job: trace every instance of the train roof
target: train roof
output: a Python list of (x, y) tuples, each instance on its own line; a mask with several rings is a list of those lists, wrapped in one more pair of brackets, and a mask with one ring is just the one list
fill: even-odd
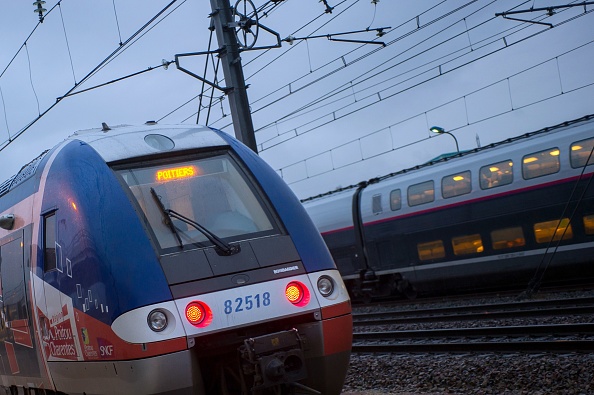
[(569, 127), (577, 126), (594, 121), (594, 113), (580, 118), (568, 121), (562, 123), (510, 138), (475, 149), (442, 155), (422, 164), (417, 165), (413, 167), (404, 169), (354, 184), (310, 197), (301, 200), (302, 203), (313, 201), (321, 198), (335, 195), (345, 191), (374, 184), (389, 178), (406, 174), (438, 165), (486, 151), (487, 152), (500, 147), (506, 147), (514, 143), (530, 140), (532, 138), (545, 134), (562, 130)]
[(104, 124), (102, 128), (85, 130), (76, 132), (67, 139), (72, 140), (78, 140), (83, 141), (93, 147), (107, 163), (131, 158), (140, 157), (157, 153), (182, 151), (189, 149), (223, 146), (228, 146), (227, 142), (219, 135), (210, 128), (196, 125), (161, 125), (150, 122), (141, 126), (133, 126), (125, 125), (110, 127)]
[[(100, 128), (77, 131), (67, 138), (66, 141), (82, 141), (93, 147), (106, 162), (115, 162), (120, 160), (144, 156), (161, 152), (174, 152), (190, 149), (210, 147), (221, 147), (228, 146), (227, 142), (218, 134), (210, 128), (196, 125), (162, 125), (152, 122), (139, 126), (122, 125), (110, 127), (105, 124)], [(33, 176), (43, 159), (50, 150), (46, 150), (33, 160), (22, 167), (19, 172), (0, 184), (0, 198)]]

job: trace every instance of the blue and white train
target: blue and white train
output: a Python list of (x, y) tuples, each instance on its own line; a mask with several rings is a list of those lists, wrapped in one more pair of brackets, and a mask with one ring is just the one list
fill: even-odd
[(272, 169), (242, 144), (224, 133), (204, 127), (147, 125), (140, 127), (110, 127), (78, 132), (23, 167), (18, 174), (0, 185), (0, 257), (1, 299), (0, 385), (12, 394), (259, 394), (340, 393), (348, 366), (353, 332), (349, 295), (324, 242), (298, 200)]
[(584, 117), (473, 150), (464, 152), (349, 187), (303, 200), (304, 206), (323, 236), (352, 295), (359, 298), (400, 294), (413, 297), (419, 294), (441, 294), (505, 289), (534, 290), (543, 284), (578, 282), (594, 284), (594, 185), (592, 178), (594, 171), (594, 114)]

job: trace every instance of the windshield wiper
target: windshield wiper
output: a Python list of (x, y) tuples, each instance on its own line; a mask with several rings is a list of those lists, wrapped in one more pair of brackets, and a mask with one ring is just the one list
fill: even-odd
[(203, 234), (209, 241), (213, 243), (220, 252), (225, 255), (232, 255), (240, 252), (240, 247), (237, 245), (232, 245), (224, 241), (218, 236), (195, 221), (171, 209), (165, 208), (160, 199), (152, 187), (151, 189), (150, 187), (151, 193), (157, 202), (160, 209), (165, 219), (166, 226), (168, 224), (176, 236), (182, 248), (183, 246), (181, 239), (171, 219), (173, 218), (178, 219), (187, 224), (193, 227)]
[(170, 228), (172, 232), (175, 236), (181, 249), (183, 249), (183, 243), (167, 209), (164, 206), (159, 197), (153, 188), (151, 186), (150, 191), (156, 203), (162, 214), (164, 223)]

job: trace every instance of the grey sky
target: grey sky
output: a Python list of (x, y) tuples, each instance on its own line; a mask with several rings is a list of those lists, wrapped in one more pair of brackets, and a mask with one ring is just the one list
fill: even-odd
[[(322, 38), (283, 44), (281, 49), (243, 52), (242, 59), (248, 79), (256, 136), (262, 155), (285, 179), (301, 198), (414, 165), (455, 149), (454, 141), (447, 135), (429, 138), (428, 126), (439, 125), (456, 134), (461, 149), (475, 148), (478, 137), (483, 145), (593, 112), (594, 14), (583, 15), (584, 7), (562, 10), (547, 19), (544, 12), (520, 14), (519, 18), (552, 23), (555, 28), (495, 18), (496, 12), (568, 4), (552, 0), (514, 1), (477, 1), (449, 0), (441, 2), (410, 0), (381, 0), (375, 5), (369, 0), (327, 0), (334, 12), (325, 14), (323, 4), (315, 0), (287, 0), (259, 21), (283, 37), (301, 37), (389, 26), (394, 28), (381, 38), (389, 46), (335, 42)], [(137, 30), (170, 1), (126, 2), (120, 0), (99, 2), (64, 0), (40, 25), (10, 66), (5, 68), (38, 21), (30, 3), (14, 2), (4, 5), (0, 18), (0, 79), (3, 100), (0, 107), (0, 143), (12, 137), (85, 76)], [(130, 79), (65, 99), (0, 153), (0, 177), (2, 181), (18, 171), (23, 164), (79, 129), (99, 127), (103, 121), (109, 124), (136, 124), (163, 118), (160, 123), (196, 122), (197, 100), (162, 118), (201, 92), (201, 82), (171, 67), (167, 71), (161, 68)], [(162, 59), (173, 60), (175, 54), (208, 50), (210, 1), (202, 0), (179, 1), (170, 8), (173, 12), (81, 86), (80, 90), (161, 64)], [(222, 94), (216, 91), (209, 123), (233, 134), (227, 101), (218, 102)], [(206, 57), (183, 58), (183, 66), (201, 75)], [(359, 40), (376, 40), (374, 32), (340, 37)], [(274, 38), (261, 30), (256, 45), (269, 45)], [(57, 1), (47, 1), (44, 8), (51, 9)], [(205, 111), (201, 112), (201, 124), (207, 119)], [(257, 7), (266, 2), (253, 1)]]

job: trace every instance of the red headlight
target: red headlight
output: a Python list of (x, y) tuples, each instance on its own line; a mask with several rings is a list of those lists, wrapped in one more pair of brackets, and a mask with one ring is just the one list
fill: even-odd
[(186, 318), (188, 322), (197, 327), (206, 327), (211, 323), (212, 319), (212, 312), (210, 308), (205, 304), (201, 302), (195, 301), (191, 301), (186, 307), (185, 312)]
[(306, 286), (300, 282), (292, 281), (287, 286), (285, 290), (285, 295), (288, 301), (297, 306), (302, 307), (308, 304), (310, 299), (310, 294)]

